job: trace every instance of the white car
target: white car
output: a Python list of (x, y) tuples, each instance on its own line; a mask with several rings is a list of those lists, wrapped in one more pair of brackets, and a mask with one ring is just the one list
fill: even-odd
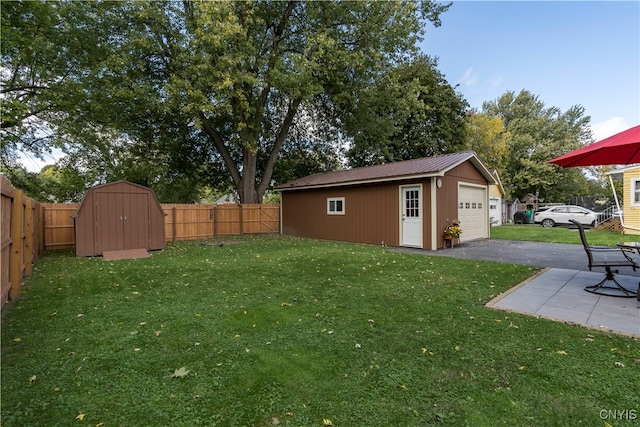
[(597, 215), (594, 211), (578, 206), (570, 205), (562, 205), (560, 206), (552, 206), (547, 209), (535, 212), (534, 217), (534, 222), (541, 224), (545, 227), (553, 227), (557, 224), (570, 224), (570, 220), (574, 220), (579, 222), (584, 225), (593, 227), (596, 223)]

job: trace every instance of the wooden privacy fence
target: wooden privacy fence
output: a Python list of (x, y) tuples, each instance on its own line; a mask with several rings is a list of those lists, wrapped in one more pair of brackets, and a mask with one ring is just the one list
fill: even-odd
[[(166, 241), (196, 240), (228, 235), (270, 233), (280, 233), (280, 210), (278, 204), (222, 204), (218, 205), (208, 204), (160, 204), (165, 213), (165, 237)], [(66, 249), (75, 248), (74, 222), (72, 217), (81, 204), (58, 204), (44, 203), (44, 243), (46, 249)]]
[(0, 306), (4, 306), (8, 299), (16, 299), (20, 297), (22, 278), (31, 274), (34, 263), (44, 250), (44, 235), (43, 209), (40, 203), (30, 198), (24, 196), (23, 191), (13, 187), (10, 181), (5, 177), (0, 175), (1, 201), (1, 232), (0, 237), (1, 245), (0, 274), (1, 278), (0, 285), (1, 294), (0, 299)]

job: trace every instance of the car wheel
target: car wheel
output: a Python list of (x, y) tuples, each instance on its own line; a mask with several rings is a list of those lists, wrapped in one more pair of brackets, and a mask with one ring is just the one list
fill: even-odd
[(592, 221), (594, 222), (591, 222), (590, 226), (593, 228), (597, 227), (596, 226), (596, 221)]
[(547, 219), (549, 218), (545, 219), (544, 219), (541, 223), (543, 227), (550, 228), (555, 226), (555, 222), (551, 219)]

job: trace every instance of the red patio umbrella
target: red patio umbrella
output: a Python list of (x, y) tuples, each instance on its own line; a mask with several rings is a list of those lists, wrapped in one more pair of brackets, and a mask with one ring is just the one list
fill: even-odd
[(640, 163), (640, 125), (638, 125), (619, 133), (551, 160), (550, 162), (566, 168), (567, 167), (592, 166)]

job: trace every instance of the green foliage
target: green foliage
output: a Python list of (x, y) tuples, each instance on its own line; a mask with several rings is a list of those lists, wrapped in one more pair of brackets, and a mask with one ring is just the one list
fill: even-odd
[(584, 115), (584, 107), (574, 106), (565, 112), (555, 107), (546, 107), (544, 103), (528, 91), (524, 90), (517, 95), (513, 92), (507, 92), (495, 101), (483, 103), (483, 114), (490, 118), (500, 117), (504, 125), (504, 138), (506, 138), (507, 150), (501, 165), (490, 167), (503, 168), (501, 178), (509, 197), (524, 197), (527, 193), (538, 194), (540, 198), (548, 202), (563, 201), (575, 196), (584, 195), (592, 187), (579, 169), (563, 169), (549, 163), (548, 161), (591, 141), (591, 133), (588, 127), (589, 117)]
[(0, 134), (2, 141), (2, 161), (5, 166), (13, 164), (19, 151), (28, 151), (38, 156), (60, 143), (55, 137), (55, 121), (73, 118), (74, 89), (86, 74), (87, 67), (99, 60), (103, 51), (99, 39), (102, 32), (95, 18), (100, 15), (105, 3), (79, 2), (16, 1), (4, 3), (0, 9), (2, 43), (0, 49), (3, 71), (0, 77), (0, 91), (2, 95), (2, 120)]
[(29, 172), (23, 167), (15, 166), (10, 168), (0, 167), (0, 172), (6, 175), (15, 187), (24, 191), (27, 196), (32, 198), (41, 202), (64, 203), (80, 202), (86, 190), (90, 186), (85, 182), (84, 177), (67, 169), (62, 169), (50, 164), (37, 173)]
[[(89, 64), (72, 92), (73, 108), (65, 111), (70, 122), (58, 123), (78, 147), (75, 159), (95, 157), (105, 170), (130, 170), (132, 165), (143, 166), (141, 172), (153, 181), (166, 180), (167, 176), (155, 169), (164, 169), (184, 178), (181, 183), (200, 182), (212, 187), (233, 185), (243, 202), (258, 202), (273, 182), (275, 163), (283, 158), (292, 162), (280, 168), (283, 177), (301, 172), (296, 170), (305, 158), (317, 159), (312, 168), (335, 168), (335, 157), (315, 142), (301, 159), (295, 155), (302, 142), (289, 140), (293, 128), (306, 125), (302, 110), (321, 114), (321, 122), (334, 125), (342, 121), (345, 106), (352, 105), (373, 78), (391, 68), (402, 58), (413, 54), (425, 20), (439, 24), (438, 15), (449, 7), (433, 2), (184, 2), (126, 2), (100, 3), (104, 9), (88, 26), (102, 29), (93, 37), (104, 51), (100, 61)], [(91, 139), (78, 137), (88, 132), (95, 134)], [(122, 151), (122, 144), (133, 146)], [(281, 156), (285, 144), (290, 148)]]
[[(524, 266), (389, 252), (380, 247), (271, 236), (227, 238), (223, 247), (192, 242), (176, 243), (146, 259), (115, 261), (73, 257), (70, 252), (49, 251), (38, 263), (20, 298), (2, 311), (2, 426), (87, 424), (94, 425), (273, 425), (273, 419), (290, 426), (322, 425), (328, 419), (335, 425), (443, 425), (593, 425), (601, 422), (599, 415), (602, 409), (639, 407), (634, 360), (640, 358), (639, 341), (553, 321), (485, 308), (486, 302), (537, 272)], [(185, 377), (171, 378), (179, 366), (189, 373)], [(619, 421), (616, 425), (632, 425), (633, 421)]]
[(509, 152), (508, 145), (508, 134), (504, 127), (503, 119), (499, 116), (489, 116), (472, 110), (467, 113), (465, 124), (467, 131), (467, 137), (465, 145), (466, 149), (474, 150), (484, 162), (492, 168), (497, 170), (500, 176), (505, 175), (506, 169), (507, 157)]
[(420, 56), (401, 64), (381, 76), (365, 91), (349, 116), (348, 130), (353, 137), (353, 143), (347, 154), (350, 165), (356, 167), (430, 156), (457, 151), (462, 148), (466, 137), (464, 124), (465, 110), (468, 105), (461, 95), (456, 92), (437, 69), (437, 61), (426, 56)]

